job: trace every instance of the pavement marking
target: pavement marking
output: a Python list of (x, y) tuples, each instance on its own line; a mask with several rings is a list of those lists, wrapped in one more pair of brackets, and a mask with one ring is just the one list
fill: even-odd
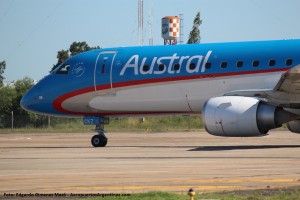
[(22, 137), (8, 138), (1, 138), (0, 136), (0, 140), (31, 140), (31, 138), (29, 137)]

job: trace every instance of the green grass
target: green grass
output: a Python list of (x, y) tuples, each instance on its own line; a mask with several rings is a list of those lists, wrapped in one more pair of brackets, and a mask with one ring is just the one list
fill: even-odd
[[(238, 191), (228, 192), (216, 193), (196, 194), (194, 198), (195, 200), (206, 199), (234, 200), (300, 200), (300, 189), (298, 186), (297, 188), (275, 189), (258, 190), (250, 191)], [(142, 200), (140, 199), (147, 200), (188, 200), (191, 198), (186, 194), (179, 194), (163, 192), (147, 192), (149, 193), (135, 194), (131, 194), (130, 196), (116, 197), (107, 197), (89, 198), (89, 200)]]
[(183, 131), (198, 130), (203, 128), (202, 123), (200, 116), (167, 116), (163, 117), (159, 116), (161, 117), (149, 117), (143, 118), (146, 120), (142, 122), (142, 118), (137, 118), (129, 117), (131, 118), (112, 119), (110, 123), (111, 124), (107, 126), (107, 131), (133, 131), (142, 132), (140, 131), (147, 132), (158, 132), (179, 131)]
[(250, 191), (234, 191), (232, 192), (214, 193), (200, 195), (201, 199), (211, 199), (236, 200), (299, 200), (300, 198), (300, 188), (298, 187), (293, 187), (295, 188), (275, 189), (258, 190)]
[[(110, 125), (105, 125), (105, 130), (108, 132), (166, 132), (170, 131), (174, 132), (179, 131), (186, 131), (199, 130), (203, 128), (202, 121), (200, 116), (160, 116), (158, 117), (144, 117), (145, 121), (142, 121), (142, 118), (135, 117), (123, 118), (110, 118)], [(0, 129), (0, 132), (93, 132), (95, 125), (83, 125), (82, 119), (75, 119), (57, 118), (51, 117), (50, 126), (49, 126), (47, 121), (40, 125), (35, 127), (29, 126), (22, 128), (16, 128), (12, 129), (10, 128)]]

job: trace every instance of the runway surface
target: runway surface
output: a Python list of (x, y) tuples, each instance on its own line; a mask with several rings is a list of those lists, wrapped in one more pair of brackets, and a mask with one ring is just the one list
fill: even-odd
[(99, 192), (106, 193), (124, 193), (141, 192), (157, 190), (164, 191), (186, 192), (191, 187), (198, 192), (203, 192), (244, 189), (258, 189), (294, 186), (300, 186), (300, 135), (282, 131), (272, 131), (269, 136), (254, 138), (223, 138), (212, 136), (206, 133), (183, 132), (179, 133), (108, 133), (109, 141), (108, 146), (104, 148), (93, 148), (90, 143), (90, 139), (93, 133), (0, 133), (0, 194), (21, 192), (26, 193), (95, 193)]

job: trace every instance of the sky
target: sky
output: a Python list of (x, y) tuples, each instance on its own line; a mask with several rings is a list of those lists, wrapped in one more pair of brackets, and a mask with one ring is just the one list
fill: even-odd
[[(39, 80), (48, 74), (53, 65), (57, 62), (57, 51), (68, 48), (72, 42), (86, 41), (89, 46), (98, 46), (102, 48), (124, 46), (138, 46), (138, 0), (8, 0), (0, 0), (0, 61), (6, 61), (5, 82), (9, 82), (21, 79), (27, 76), (35, 80)], [(152, 21), (152, 31), (154, 45), (163, 45), (163, 40), (161, 36), (161, 18), (165, 16), (177, 16), (183, 13), (183, 26), (184, 42), (186, 42), (197, 12), (201, 13), (202, 24), (200, 28), (201, 34), (201, 43), (242, 41), (296, 39), (300, 38), (300, 10), (300, 0), (178, 0), (144, 0), (144, 45), (148, 45), (150, 33), (149, 21)], [(152, 20), (150, 16), (152, 12)]]

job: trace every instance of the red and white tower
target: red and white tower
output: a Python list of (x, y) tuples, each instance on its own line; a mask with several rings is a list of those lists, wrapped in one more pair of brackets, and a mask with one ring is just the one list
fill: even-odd
[(165, 45), (170, 44), (177, 44), (177, 39), (179, 38), (180, 34), (180, 20), (178, 16), (167, 16), (162, 18), (162, 36), (164, 40), (164, 43)]

